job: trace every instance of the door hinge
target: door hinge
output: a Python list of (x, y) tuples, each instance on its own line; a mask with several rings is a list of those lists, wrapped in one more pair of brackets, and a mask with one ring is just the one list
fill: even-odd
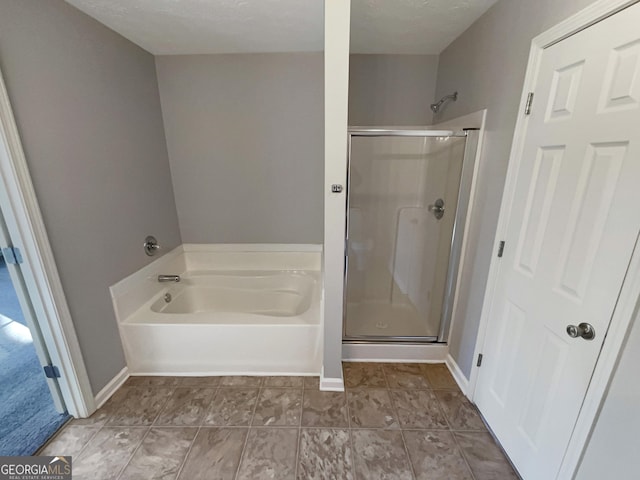
[(344, 256), (347, 257), (348, 257), (348, 238), (345, 238), (344, 247)]
[(6, 248), (2, 248), (2, 255), (4, 256), (6, 263), (11, 264), (19, 264), (23, 263), (23, 258), (20, 249), (16, 247), (8, 247)]
[(498, 253), (497, 255), (498, 257), (502, 257), (504, 252), (505, 242), (506, 241), (500, 241), (498, 249)]
[(60, 378), (61, 376), (58, 367), (51, 364), (48, 365), (43, 367), (45, 374), (46, 378)]
[(483, 358), (483, 354), (479, 354), (478, 357), (477, 363), (477, 367), (480, 367), (482, 363)]
[(531, 113), (531, 109), (533, 100), (534, 94), (533, 92), (529, 92), (527, 96), (527, 98), (525, 106), (525, 115), (529, 115)]

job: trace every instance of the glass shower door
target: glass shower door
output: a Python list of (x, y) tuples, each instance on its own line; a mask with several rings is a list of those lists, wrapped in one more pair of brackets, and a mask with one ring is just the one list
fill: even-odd
[(441, 336), (441, 319), (451, 293), (450, 259), (465, 147), (465, 136), (412, 136), (390, 135), (374, 136), (351, 133), (350, 140), (348, 208), (347, 278), (345, 292), (345, 340), (412, 340), (437, 341)]

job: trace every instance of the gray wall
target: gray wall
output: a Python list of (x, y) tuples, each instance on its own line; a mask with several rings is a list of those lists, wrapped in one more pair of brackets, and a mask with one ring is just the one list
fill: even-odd
[(431, 124), (432, 114), (429, 105), (434, 102), (438, 61), (438, 55), (421, 55), (353, 54), (350, 57), (349, 100), (349, 125), (358, 126), (382, 125), (391, 126), (426, 125)]
[(640, 455), (638, 455), (638, 432), (640, 432), (640, 416), (637, 409), (640, 404), (640, 383), (638, 379), (638, 365), (640, 365), (640, 311), (636, 311), (635, 320), (631, 327), (599, 415), (576, 476), (577, 480), (591, 480), (637, 478), (640, 474)]
[(435, 123), (487, 108), (486, 130), (477, 188), (477, 209), (472, 220), (469, 234), (480, 239), (470, 247), (468, 260), (471, 266), (471, 274), (462, 279), (461, 292), (458, 317), (465, 319), (454, 324), (450, 339), (450, 352), (466, 376), (470, 374), (489, 265), (494, 247), (494, 238), (516, 118), (521, 109), (520, 100), (531, 40), (540, 33), (590, 4), (594, 0), (541, 0), (534, 2), (526, 0), (501, 0), (495, 5), (441, 53), (438, 68), (436, 99), (456, 90), (460, 93), (457, 102), (448, 103), (442, 113), (434, 117)]
[(143, 252), (142, 244), (147, 234), (155, 234), (166, 251), (180, 244), (180, 239), (161, 115), (154, 60), (151, 55), (60, 0), (0, 0), (0, 62), (22, 140), (36, 192), (78, 336), (93, 390), (97, 392), (126, 365), (114, 316), (108, 287), (151, 261)]
[(323, 243), (323, 55), (319, 53), (292, 53), (286, 54), (156, 56), (163, 115), (181, 233), (184, 243)]

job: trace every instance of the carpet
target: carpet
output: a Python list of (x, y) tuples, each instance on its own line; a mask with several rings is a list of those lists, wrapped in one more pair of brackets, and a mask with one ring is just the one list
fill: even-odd
[(70, 417), (66, 414), (60, 414), (56, 412), (44, 375), (35, 351), (30, 332), (25, 321), (4, 260), (0, 258), (0, 456), (21, 455), (30, 455), (36, 452)]

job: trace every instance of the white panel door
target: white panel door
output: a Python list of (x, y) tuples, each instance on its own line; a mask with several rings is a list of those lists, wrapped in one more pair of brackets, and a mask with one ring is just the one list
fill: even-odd
[[(595, 366), (640, 228), (640, 21), (639, 3), (550, 47), (543, 51), (535, 85), (533, 108), (526, 129), (524, 145), (505, 238), (506, 243), (492, 304), (475, 398), (480, 409), (524, 480), (548, 480), (556, 477)], [(596, 332), (593, 340), (568, 336), (567, 325), (591, 324)]]

